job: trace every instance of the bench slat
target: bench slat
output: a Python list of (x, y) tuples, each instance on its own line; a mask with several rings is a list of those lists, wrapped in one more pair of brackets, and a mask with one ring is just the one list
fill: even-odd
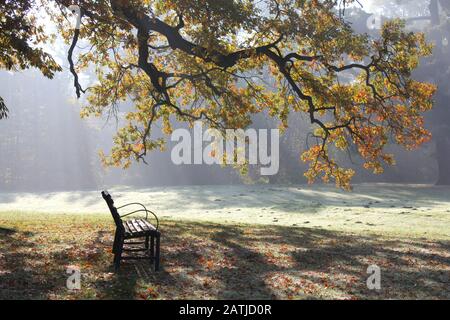
[(125, 232), (128, 236), (132, 236), (143, 235), (147, 234), (150, 232), (156, 231), (156, 228), (150, 223), (144, 219), (134, 219), (132, 220), (127, 220), (123, 222), (123, 227), (124, 225)]
[(128, 219), (125, 223), (128, 227), (129, 230), (131, 234), (137, 233), (137, 231), (134, 226), (132, 222), (129, 220)]
[(148, 231), (152, 230), (152, 229), (148, 222), (142, 219), (140, 219), (137, 221), (141, 227), (144, 231)]
[(144, 232), (144, 230), (140, 227), (139, 223), (135, 220), (132, 220), (131, 222), (136, 230), (136, 231), (138, 234)]
[(126, 234), (131, 234), (132, 232), (129, 227), (127, 223), (123, 223), (124, 230)]

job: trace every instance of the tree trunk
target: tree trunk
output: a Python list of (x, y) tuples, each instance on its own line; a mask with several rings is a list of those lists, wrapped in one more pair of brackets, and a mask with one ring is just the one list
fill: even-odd
[(435, 26), (440, 24), (439, 10), (439, 7), (438, 0), (431, 0), (429, 6), (429, 8), (431, 16), (431, 23), (434, 27)]
[(436, 138), (436, 155), (438, 166), (438, 178), (437, 185), (450, 185), (450, 138), (446, 136), (442, 135)]

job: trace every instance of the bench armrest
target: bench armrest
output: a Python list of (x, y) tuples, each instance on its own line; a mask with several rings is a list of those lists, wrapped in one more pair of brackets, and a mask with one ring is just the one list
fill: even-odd
[(129, 203), (121, 206), (116, 208), (119, 209), (132, 205), (138, 205), (142, 207), (143, 207), (144, 210), (147, 210), (145, 206), (143, 204), (135, 202), (131, 203)]
[(159, 220), (156, 214), (153, 212), (147, 209), (143, 204), (139, 203), (130, 203), (119, 207), (116, 209), (120, 209), (131, 205), (138, 205), (144, 208), (142, 209), (141, 209), (126, 213), (127, 214), (120, 215), (121, 218), (127, 216), (131, 215), (138, 212), (145, 212), (146, 214), (146, 218), (144, 219), (148, 220), (148, 213), (152, 214), (156, 220), (157, 225), (156, 226), (156, 230), (160, 229), (159, 228)]

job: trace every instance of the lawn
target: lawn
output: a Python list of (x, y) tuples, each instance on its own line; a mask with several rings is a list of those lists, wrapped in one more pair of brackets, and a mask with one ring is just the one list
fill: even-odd
[[(362, 186), (351, 194), (336, 192), (332, 188), (278, 187), (263, 191), (254, 186), (221, 190), (197, 189), (196, 199), (187, 199), (183, 189), (171, 190), (180, 196), (176, 202), (170, 190), (165, 188), (166, 200), (150, 189), (138, 195), (135, 191), (117, 190), (118, 199), (127, 202), (128, 198), (158, 199), (153, 201), (153, 205), (166, 213), (161, 214), (162, 248), (162, 270), (156, 274), (146, 262), (124, 263), (119, 273), (113, 272), (111, 247), (114, 228), (111, 217), (96, 204), (104, 205), (95, 193), (69, 198), (60, 194), (20, 195), (30, 199), (22, 210), (18, 207), (19, 195), (2, 194), (0, 209), (0, 299), (23, 298), (48, 299), (317, 299), (351, 299), (416, 298), (435, 299), (450, 298), (450, 221), (447, 209), (448, 189), (425, 187), (385, 187), (383, 193), (376, 187)], [(66, 268), (73, 265), (81, 270), (81, 291), (69, 291), (66, 287)], [(377, 264), (381, 269), (381, 290), (369, 290), (366, 285), (367, 266)], [(59, 209), (50, 207), (58, 199)], [(29, 210), (32, 205), (38, 208), (34, 211)], [(176, 215), (174, 207), (181, 211)]]

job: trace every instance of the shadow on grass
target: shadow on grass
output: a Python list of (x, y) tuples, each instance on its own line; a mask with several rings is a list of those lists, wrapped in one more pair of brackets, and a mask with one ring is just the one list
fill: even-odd
[[(125, 262), (118, 273), (113, 273), (111, 252), (112, 232), (111, 227), (92, 228), (86, 238), (71, 241), (63, 240), (56, 246), (50, 249), (44, 244), (39, 246), (34, 242), (35, 234), (0, 228), (0, 298), (41, 298), (56, 297), (60, 298), (143, 299), (167, 298), (188, 299), (231, 299), (342, 298), (346, 299), (371, 298), (426, 298), (430, 299), (449, 298), (450, 253), (448, 241), (425, 241), (405, 239), (386, 239), (374, 236), (353, 235), (321, 229), (272, 226), (232, 226), (193, 222), (165, 222), (162, 228), (162, 271), (155, 273), (148, 262)], [(65, 290), (66, 275), (64, 266), (71, 264), (82, 265), (82, 290), (76, 293)], [(381, 290), (375, 292), (366, 288), (367, 266), (375, 264), (381, 268)], [(68, 244), (73, 246), (71, 250), (64, 249)], [(42, 259), (44, 264), (36, 263)]]
[[(130, 264), (124, 270), (127, 281), (141, 282), (141, 288), (150, 287), (160, 292), (158, 297), (167, 298), (261, 299), (290, 298), (422, 298), (434, 299), (450, 297), (448, 282), (450, 267), (448, 242), (421, 242), (406, 240), (386, 240), (373, 236), (359, 236), (317, 229), (279, 227), (238, 227), (210, 224), (188, 223), (172, 223), (165, 226), (162, 248), (164, 270), (159, 273), (150, 272), (150, 276), (144, 280), (133, 268), (138, 264)], [(370, 264), (376, 264), (382, 269), (382, 289), (378, 291), (369, 290), (366, 285), (367, 269)], [(141, 268), (149, 268), (144, 263)]]
[[(40, 272), (40, 268), (28, 268), (28, 261), (32, 259), (38, 261), (42, 255), (36, 251), (36, 245), (28, 240), (34, 235), (30, 232), (19, 232), (13, 229), (4, 228), (0, 228), (0, 299), (42, 299), (46, 297), (48, 293), (55, 289), (55, 280)], [(48, 274), (52, 274), (51, 270)]]

